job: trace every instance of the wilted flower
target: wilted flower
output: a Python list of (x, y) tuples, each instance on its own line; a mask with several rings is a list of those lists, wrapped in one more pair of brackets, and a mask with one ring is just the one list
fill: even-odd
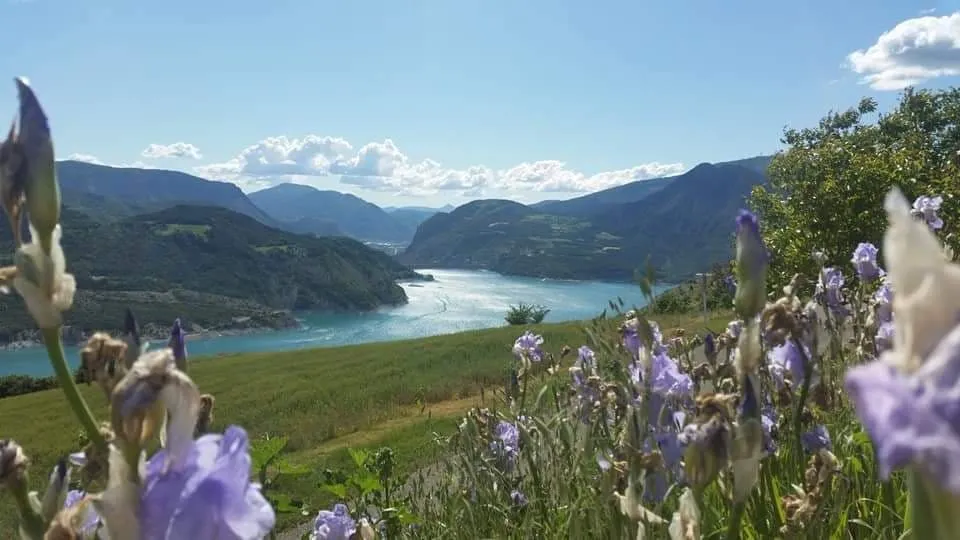
[(868, 282), (872, 281), (885, 274), (879, 266), (877, 262), (878, 250), (872, 243), (860, 243), (854, 251), (853, 256), (851, 261), (855, 268), (858, 275), (863, 281)]
[(334, 504), (333, 510), (321, 510), (316, 517), (313, 530), (310, 536), (311, 540), (350, 540), (353, 535), (357, 532), (357, 523), (350, 515), (349, 510), (345, 504)]
[(517, 338), (513, 347), (513, 353), (519, 359), (524, 359), (539, 363), (543, 357), (543, 352), (541, 347), (544, 341), (542, 336), (541, 336), (528, 331)]
[(931, 196), (920, 196), (914, 202), (912, 208), (912, 213), (922, 218), (925, 223), (933, 230), (938, 230), (942, 228), (944, 224), (942, 219), (937, 215), (943, 201), (942, 196), (929, 197)]

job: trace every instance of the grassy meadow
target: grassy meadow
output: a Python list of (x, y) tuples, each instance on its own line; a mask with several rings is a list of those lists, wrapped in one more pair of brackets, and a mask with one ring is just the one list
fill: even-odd
[[(437, 458), (433, 432), (449, 433), (466, 411), (481, 402), (481, 392), (489, 400), (507, 381), (512, 358), (511, 346), (522, 328), (505, 327), (403, 341), (272, 353), (239, 354), (191, 359), (189, 373), (202, 391), (216, 397), (213, 431), (220, 431), (229, 424), (242, 425), (253, 439), (264, 435), (289, 437), (285, 455), (287, 461), (308, 467), (313, 473), (291, 479), (281, 479), (277, 487), (292, 499), (302, 501), (311, 515), (332, 499), (318, 487), (320, 470), (341, 468), (349, 462), (348, 448), (392, 447), (403, 470), (412, 470)], [(60, 390), (55, 389), (0, 400), (0, 434), (22, 443), (31, 461), (31, 480), (39, 491), (56, 459), (76, 450), (79, 428)], [(529, 328), (551, 343), (551, 351), (568, 344), (574, 350), (583, 343), (585, 322), (541, 324)], [(673, 327), (700, 332), (705, 324), (700, 314), (656, 317), (667, 335)], [(0, 537), (7, 538), (14, 532), (14, 513), (8, 497), (0, 499)], [(105, 400), (97, 387), (83, 385), (81, 391), (99, 419), (106, 419)], [(280, 514), (278, 530), (311, 518), (297, 514)], [(722, 329), (730, 314), (716, 313), (707, 323), (714, 332)]]

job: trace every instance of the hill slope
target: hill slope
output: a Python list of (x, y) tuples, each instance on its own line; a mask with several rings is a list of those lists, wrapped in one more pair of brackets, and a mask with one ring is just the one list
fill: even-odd
[[(79, 293), (74, 309), (66, 315), (67, 322), (82, 331), (98, 328), (117, 328), (122, 322), (123, 306), (135, 303), (142, 322), (168, 326), (174, 317), (184, 317), (189, 323), (203, 327), (284, 326), (293, 321), (281, 311), (302, 309), (361, 310), (405, 303), (406, 295), (395, 279), (413, 278), (417, 275), (386, 255), (347, 238), (316, 238), (272, 229), (247, 216), (218, 207), (178, 206), (150, 214), (140, 215), (110, 223), (97, 222), (84, 214), (65, 207), (62, 222), (68, 270), (76, 275)], [(23, 309), (21, 299), (15, 296), (0, 297), (0, 339), (10, 340), (34, 326)], [(5, 228), (0, 236), (0, 253), (13, 253), (11, 234)], [(6, 254), (3, 264), (10, 264), (12, 257)]]
[(190, 204), (225, 208), (251, 217), (267, 225), (277, 226), (277, 222), (258, 209), (235, 184), (204, 179), (177, 171), (154, 169), (120, 168), (75, 161), (60, 161), (56, 166), (65, 205), (104, 219), (113, 219), (167, 208), (181, 204)]
[(299, 222), (303, 224), (305, 219), (320, 220), (334, 224), (338, 229), (348, 236), (362, 240), (385, 242), (407, 242), (412, 238), (415, 227), (411, 227), (405, 222), (396, 219), (379, 207), (351, 194), (342, 193), (335, 191), (322, 191), (310, 186), (290, 183), (284, 183), (253, 193), (249, 196), (253, 203), (273, 218), (283, 223)]
[[(685, 175), (671, 176), (637, 181), (567, 200), (552, 200), (535, 203), (532, 207), (544, 212), (582, 217), (599, 214), (614, 206), (639, 201), (663, 189), (676, 179), (680, 178)], [(719, 167), (728, 165), (742, 167), (763, 175), (772, 158), (769, 154), (755, 157), (713, 164)]]
[(627, 279), (649, 259), (668, 280), (681, 280), (716, 263), (728, 260), (731, 254), (732, 220), (752, 187), (765, 181), (765, 177), (753, 169), (727, 164), (701, 164), (639, 200), (620, 204), (598, 204), (599, 212), (582, 216), (551, 213), (510, 201), (492, 200), (471, 202), (449, 213), (437, 214), (423, 223), (400, 260), (413, 266), (482, 268), (510, 274), (577, 279)]

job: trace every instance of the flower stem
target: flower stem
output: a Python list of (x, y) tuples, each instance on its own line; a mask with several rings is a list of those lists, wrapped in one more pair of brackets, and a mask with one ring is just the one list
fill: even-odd
[(80, 394), (66, 361), (59, 328), (44, 328), (41, 332), (47, 352), (61, 388), (66, 396), (69, 405), (80, 422), (86, 433), (88, 438), (97, 448), (106, 451), (107, 444), (89, 407)]
[(20, 518), (20, 528), (27, 538), (34, 540), (43, 540), (46, 528), (43, 520), (35, 507), (31, 504), (27, 484), (27, 479), (25, 473), (22, 480), (10, 489), (16, 504)]
[(730, 522), (727, 529), (726, 540), (740, 540), (740, 532), (742, 519), (745, 509), (745, 502), (739, 502), (734, 504), (730, 517)]
[[(808, 356), (799, 340), (794, 338), (793, 342), (803, 361), (804, 380), (803, 381), (797, 405), (794, 413), (793, 424), (797, 455), (803, 456), (802, 437), (802, 431), (801, 426), (802, 422), (803, 412), (809, 392), (813, 371), (812, 360)], [(801, 457), (801, 469), (803, 460)]]

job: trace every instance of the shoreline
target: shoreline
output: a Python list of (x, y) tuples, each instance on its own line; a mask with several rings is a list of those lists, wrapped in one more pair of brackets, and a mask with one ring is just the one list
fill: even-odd
[[(205, 329), (197, 331), (185, 332), (185, 338), (193, 340), (203, 340), (215, 338), (253, 334), (263, 334), (296, 328), (292, 326), (280, 328), (264, 326), (262, 327), (230, 328), (222, 329)], [(41, 348), (44, 344), (38, 339), (26, 339), (9, 342), (0, 346), (0, 352), (10, 352), (25, 349)], [(169, 330), (165, 333), (151, 332), (141, 334), (142, 340), (149, 342), (164, 342), (169, 339)], [(64, 347), (81, 347), (91, 336), (84, 333), (82, 339), (64, 340)], [(302, 327), (301, 323), (296, 327)]]

